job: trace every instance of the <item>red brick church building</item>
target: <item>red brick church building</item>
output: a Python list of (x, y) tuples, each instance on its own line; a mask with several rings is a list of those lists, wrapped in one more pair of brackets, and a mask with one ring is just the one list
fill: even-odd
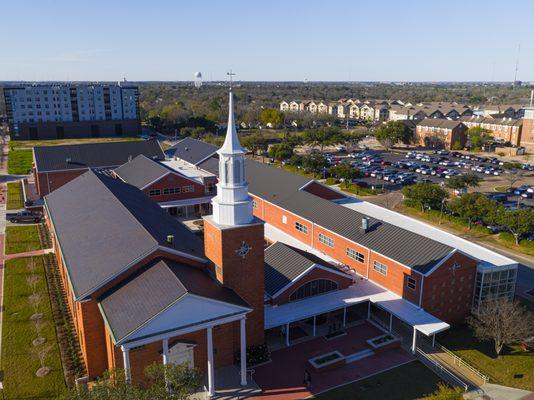
[[(241, 384), (247, 385), (246, 347), (268, 343), (290, 347), (295, 326), (316, 336), (316, 316), (327, 315), (340, 330), (358, 318), (370, 319), (373, 311), (386, 317), (380, 322), (389, 333), (399, 324), (413, 331), (413, 352), (419, 335), (432, 337), (466, 316), (472, 305), (480, 260), (453, 247), (338, 204), (345, 197), (317, 182), (247, 160), (238, 139), (233, 114), (233, 98), (230, 92), (228, 128), (224, 145), (214, 153), (208, 148), (194, 166), (218, 177), (216, 196), (210, 199), (213, 214), (204, 216), (203, 241), (170, 214), (147, 192), (150, 183), (169, 178), (183, 186), (191, 181), (191, 176), (173, 174), (172, 167), (141, 155), (109, 174), (91, 169), (45, 196), (46, 219), (53, 236), (55, 252), (89, 379), (95, 379), (108, 369), (123, 368), (129, 380), (142, 381), (144, 368), (152, 363), (187, 363), (202, 370), (207, 376), (206, 392), (214, 396), (216, 368), (237, 363)], [(457, 299), (453, 310), (449, 298)]]

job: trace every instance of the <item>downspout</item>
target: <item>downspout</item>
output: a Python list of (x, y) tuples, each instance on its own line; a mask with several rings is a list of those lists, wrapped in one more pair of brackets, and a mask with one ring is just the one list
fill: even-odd
[(422, 308), (422, 300), (424, 285), (424, 280), (425, 276), (423, 275), (421, 275), (422, 279), (421, 280), (420, 290), (419, 297), (419, 308)]

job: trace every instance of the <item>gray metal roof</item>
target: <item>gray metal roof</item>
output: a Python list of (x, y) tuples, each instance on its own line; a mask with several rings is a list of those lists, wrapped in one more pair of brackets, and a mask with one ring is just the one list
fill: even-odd
[(215, 146), (189, 137), (187, 137), (164, 151), (168, 158), (173, 158), (175, 157), (186, 161), (194, 165), (196, 165), (202, 161), (215, 153), (219, 149)]
[(265, 250), (265, 290), (271, 297), (311, 267), (316, 264), (332, 269), (337, 272), (342, 272), (324, 260), (312, 254), (280, 242), (276, 242)]
[(142, 188), (149, 184), (158, 180), (172, 171), (164, 165), (141, 154), (128, 162), (115, 169), (114, 172), (124, 181), (139, 188)]
[(460, 125), (463, 125), (462, 122), (455, 120), (451, 120), (439, 118), (428, 118), (423, 120), (417, 124), (418, 126), (435, 127), (449, 129), (453, 129)]
[(165, 156), (159, 144), (156, 140), (149, 140), (145, 141), (134, 141), (112, 142), (82, 144), (51, 146), (38, 146), (33, 149), (37, 170), (40, 172), (75, 169), (86, 168), (111, 168), (120, 166), (129, 160), (142, 154), (149, 158), (164, 160)]
[[(203, 242), (184, 226), (162, 209), (135, 187), (103, 174), (90, 170), (45, 197), (45, 204), (52, 221), (74, 292), (77, 298), (88, 296), (99, 287), (160, 246), (163, 246), (204, 259)], [(173, 244), (167, 243), (167, 235), (174, 235)]]
[[(335, 203), (299, 189), (311, 180), (283, 169), (274, 167), (247, 159), (246, 164), (246, 173), (249, 184), (249, 192), (308, 220), (333, 232), (420, 272), (425, 273), (451, 252), (453, 248), (416, 233), (374, 218), (370, 218), (368, 232), (363, 232), (360, 228), (362, 219), (365, 215)], [(200, 168), (205, 168), (214, 174), (218, 173), (217, 160), (209, 159), (199, 165)]]
[(251, 307), (232, 290), (218, 284), (205, 272), (197, 268), (165, 259), (155, 261), (151, 264), (119, 286), (104, 294), (98, 301), (115, 341), (119, 341), (165, 310), (187, 293), (244, 307)]

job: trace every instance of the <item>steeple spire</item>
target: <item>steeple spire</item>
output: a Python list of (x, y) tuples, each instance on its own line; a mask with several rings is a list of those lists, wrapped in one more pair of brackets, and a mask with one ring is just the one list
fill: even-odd
[(229, 109), (227, 129), (226, 137), (223, 146), (218, 150), (218, 154), (222, 155), (223, 154), (229, 155), (230, 154), (246, 154), (246, 151), (242, 147), (239, 141), (235, 125), (234, 113), (233, 94), (230, 88), (229, 97)]
[(235, 126), (233, 104), (233, 94), (230, 89), (229, 98), (229, 104), (228, 127), (226, 137), (223, 145), (217, 152), (219, 155), (219, 180), (217, 186), (217, 196), (212, 199), (213, 211), (213, 218), (214, 222), (221, 225), (234, 226), (248, 224), (253, 220), (252, 204), (252, 200), (248, 194), (248, 185), (245, 174), (245, 160), (244, 156), (246, 152), (240, 144)]

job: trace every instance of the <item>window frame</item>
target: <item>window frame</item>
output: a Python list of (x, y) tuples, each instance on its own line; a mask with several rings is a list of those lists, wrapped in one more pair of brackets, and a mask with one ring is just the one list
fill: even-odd
[[(411, 290), (416, 291), (417, 289), (417, 280), (414, 278), (410, 276), (407, 276), (406, 283), (406, 287)], [(412, 285), (413, 287), (410, 286)], [(412, 283), (413, 281), (413, 285)]]
[[(365, 255), (354, 249), (350, 247), (347, 247), (346, 250), (346, 256), (357, 261), (361, 263), (365, 263)], [(352, 252), (352, 253), (356, 253), (354, 255), (348, 254)]]
[(322, 233), (320, 233), (319, 232), (318, 237), (319, 242), (331, 248), (335, 247), (334, 246), (334, 239)]
[(376, 260), (374, 260), (373, 263), (373, 270), (379, 273), (384, 276), (387, 276), (388, 270), (388, 266)]
[(303, 224), (298, 221), (296, 221), (295, 224), (295, 229), (300, 232), (306, 235), (308, 235), (308, 228), (307, 226)]

